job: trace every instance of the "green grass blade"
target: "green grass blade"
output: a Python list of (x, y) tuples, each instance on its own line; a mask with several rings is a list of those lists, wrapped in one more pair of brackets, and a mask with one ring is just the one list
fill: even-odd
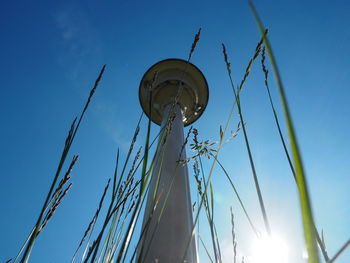
[[(304, 171), (302, 160), (291, 116), (286, 97), (284, 88), (273, 52), (267, 36), (265, 36), (264, 41), (269, 57), (275, 76), (285, 117), (286, 124), (291, 147), (295, 170), (300, 202), (304, 232), (304, 238), (305, 238), (308, 255), (308, 263), (320, 263), (318, 252), (313, 218), (311, 206), (311, 202), (309, 196), (306, 178)], [(249, 5), (255, 18), (262, 36), (265, 29), (259, 16), (251, 0), (248, 0)]]
[[(295, 170), (288, 150), (286, 144), (280, 125), (278, 116), (274, 106), (268, 83), (268, 71), (265, 65), (265, 46), (262, 51), (262, 58), (261, 62), (263, 71), (265, 76), (265, 87), (266, 87), (270, 103), (273, 113), (275, 121), (276, 126), (282, 143), (283, 148), (287, 158), (295, 182), (297, 182), (295, 174)], [(325, 262), (330, 262), (330, 261), (323, 238), (323, 232), (322, 235), (322, 240), (318, 232), (316, 227), (314, 227), (315, 229), (316, 238), (320, 249), (324, 258)]]

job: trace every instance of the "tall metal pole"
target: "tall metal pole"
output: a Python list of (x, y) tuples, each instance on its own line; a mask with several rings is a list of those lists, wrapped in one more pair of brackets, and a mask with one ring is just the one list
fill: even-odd
[[(161, 129), (165, 133), (166, 141), (162, 135), (158, 143), (162, 145), (157, 154), (151, 180), (143, 220), (143, 226), (144, 232), (138, 252), (138, 263), (180, 263), (185, 256), (186, 263), (197, 263), (196, 243), (193, 237), (190, 247), (186, 248), (193, 228), (192, 207), (187, 165), (181, 164), (177, 161), (186, 159), (186, 154), (184, 148), (184, 125), (188, 125), (197, 120), (204, 110), (208, 100), (208, 89), (206, 81), (202, 73), (193, 65), (178, 59), (171, 59), (157, 63), (148, 70), (141, 81), (140, 90), (140, 102), (146, 114), (151, 117), (154, 122), (161, 125)], [(153, 86), (153, 96), (152, 115), (147, 108), (147, 88), (153, 71), (158, 71), (158, 77)], [(174, 97), (178, 97), (177, 104), (174, 104)]]

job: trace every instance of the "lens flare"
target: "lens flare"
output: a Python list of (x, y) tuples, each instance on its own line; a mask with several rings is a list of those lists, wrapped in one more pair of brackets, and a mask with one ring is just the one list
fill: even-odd
[(256, 239), (253, 244), (253, 248), (252, 263), (288, 263), (288, 251), (286, 243), (281, 238), (274, 236), (271, 237), (267, 236), (263, 236), (262, 238)]

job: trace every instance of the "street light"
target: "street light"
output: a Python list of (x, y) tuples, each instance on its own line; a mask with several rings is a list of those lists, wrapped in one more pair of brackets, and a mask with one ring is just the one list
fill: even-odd
[[(206, 79), (200, 70), (192, 64), (184, 60), (178, 59), (166, 59), (151, 66), (142, 78), (139, 89), (139, 99), (144, 112), (154, 123), (161, 125), (161, 129), (167, 133), (166, 141), (161, 151), (157, 152), (145, 209), (143, 221), (143, 227), (144, 231), (138, 253), (138, 263), (180, 263), (187, 251), (185, 258), (188, 263), (197, 263), (197, 256), (195, 239), (193, 237), (190, 247), (186, 247), (191, 236), (193, 226), (192, 209), (187, 165), (179, 164), (178, 160), (186, 160), (186, 154), (184, 150), (184, 137), (183, 128), (195, 122), (203, 113), (208, 102), (209, 93)], [(171, 118), (171, 129), (167, 122)], [(152, 94), (152, 98), (150, 106), (150, 94)], [(157, 78), (153, 77), (157, 71)], [(164, 143), (160, 139), (158, 143)]]

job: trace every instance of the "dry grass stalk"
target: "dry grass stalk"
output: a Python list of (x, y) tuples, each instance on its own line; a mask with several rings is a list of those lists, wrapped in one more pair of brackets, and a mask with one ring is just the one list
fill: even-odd
[(186, 74), (188, 66), (199, 40), (200, 40), (201, 29), (200, 27), (197, 33), (191, 46), (191, 47), (187, 61), (187, 62), (182, 73), (182, 75), (180, 78), (178, 89), (178, 91), (172, 104), (172, 107), (171, 112), (174, 112), (175, 108), (175, 105), (177, 105), (183, 90), (183, 80)]
[(210, 183), (210, 203), (209, 198), (207, 192), (202, 192), (202, 180), (206, 189), (208, 183), (205, 180), (204, 173), (201, 178), (199, 177), (200, 171), (197, 158), (200, 162), (202, 168), (201, 156), (207, 156), (209, 160), (209, 158), (213, 155), (212, 152), (216, 152), (216, 150), (208, 148), (217, 143), (209, 143), (209, 140), (202, 142), (198, 142), (198, 130), (194, 129), (193, 133), (194, 137), (193, 139), (194, 143), (190, 145), (192, 149), (198, 153), (186, 160), (187, 161), (193, 159), (195, 160), (193, 168), (194, 170), (194, 176), (197, 183), (197, 190), (200, 197), (204, 206), (206, 215), (210, 229), (211, 237), (212, 244), (215, 258), (215, 262), (217, 263), (221, 262), (221, 252), (217, 233), (214, 221), (214, 197), (212, 184)]
[(78, 160), (79, 156), (80, 155), (74, 155), (70, 165), (64, 176), (59, 183), (58, 186), (55, 191), (51, 198), (51, 202), (53, 200), (57, 200), (62, 191), (62, 189), (66, 183), (70, 180), (71, 176), (70, 177), (73, 168)]
[(249, 75), (250, 71), (254, 61), (255, 61), (258, 56), (259, 56), (264, 39), (268, 32), (268, 29), (265, 29), (265, 31), (261, 39), (258, 43), (256, 47), (255, 52), (253, 57), (249, 62), (245, 72), (245, 74), (241, 82), (239, 87), (239, 91), (241, 91), (246, 80)]
[[(97, 260), (99, 261), (101, 256), (110, 259), (112, 254), (114, 255), (116, 248), (121, 242), (115, 240), (116, 233), (121, 233), (124, 223), (130, 212), (131, 212), (136, 208), (137, 202), (134, 201), (139, 199), (138, 195), (134, 198), (135, 193), (137, 188), (141, 182), (141, 180), (134, 181), (134, 175), (138, 167), (136, 164), (140, 156), (142, 148), (139, 149), (134, 159), (129, 172), (124, 181), (122, 179), (125, 170), (137, 137), (139, 130), (139, 126), (142, 115), (141, 115), (134, 134), (124, 166), (119, 179), (118, 184), (116, 184), (116, 180), (117, 166), (115, 171), (113, 184), (114, 188), (111, 201), (101, 230), (95, 242), (91, 247), (84, 261), (87, 263), (91, 256), (91, 262)], [(107, 238), (101, 250), (99, 259), (96, 258), (103, 235), (108, 224), (109, 228)], [(124, 217), (122, 226), (117, 231), (122, 215)], [(127, 201), (130, 199), (129, 205), (126, 207)], [(109, 222), (113, 218), (111, 225)]]
[(70, 189), (72, 185), (72, 183), (69, 184), (67, 188), (63, 191), (63, 188), (70, 179), (73, 168), (78, 160), (79, 156), (78, 155), (74, 155), (70, 165), (66, 172), (64, 177), (61, 180), (58, 185), (58, 186), (55, 191), (51, 198), (50, 203), (51, 201), (51, 206), (49, 210), (44, 218), (40, 228), (37, 234), (38, 236), (54, 214), (59, 205)]
[(174, 113), (174, 109), (171, 109), (170, 112), (168, 120), (166, 126), (165, 131), (166, 129), (166, 136), (164, 138), (163, 144), (165, 144), (167, 137), (170, 133), (172, 128), (173, 121), (175, 120), (176, 116), (175, 111)]
[(230, 207), (231, 217), (232, 233), (233, 250), (234, 258), (234, 263), (238, 262), (237, 261), (237, 244), (235, 231), (234, 216), (232, 209), (232, 207)]
[[(141, 113), (131, 142), (126, 159), (124, 163), (124, 165), (119, 177), (118, 183), (116, 184), (115, 185), (116, 181), (117, 172), (119, 157), (119, 149), (118, 151), (116, 167), (114, 175), (113, 187), (114, 185), (112, 199), (115, 198), (116, 195), (119, 190), (119, 192), (121, 191), (120, 184), (124, 175), (125, 170), (132, 152), (140, 130), (140, 123), (142, 119), (143, 115), (143, 113)], [(118, 195), (118, 199), (120, 194), (120, 192)]]
[(47, 213), (40, 228), (37, 233), (38, 236), (40, 233), (47, 224), (48, 222), (52, 217), (63, 199), (66, 195), (70, 189), (72, 185), (72, 183), (70, 183), (66, 189), (63, 192), (52, 204), (49, 211)]
[[(237, 91), (234, 86), (231, 74), (230, 65), (231, 65), (228, 59), (227, 52), (224, 44), (222, 44), (223, 50), (224, 60), (226, 64), (232, 90), (234, 94), (235, 102), (237, 105), (240, 121), (240, 122), (244, 124), (244, 120), (241, 107), (240, 98), (240, 92), (246, 80), (249, 75), (251, 67), (253, 63), (259, 54), (261, 49), (262, 44), (268, 31), (266, 29), (261, 39), (258, 43), (254, 53), (253, 58), (249, 62), (245, 74)], [(256, 190), (258, 197), (260, 207), (264, 221), (266, 231), (270, 236), (271, 230), (264, 203), (257, 175), (253, 158), (251, 151), (247, 133), (246, 130), (245, 125), (242, 125), (245, 142), (246, 148), (247, 150), (251, 168), (255, 185)]]
[(279, 134), (288, 162), (294, 178), (296, 181), (295, 170), (292, 161), (285, 142), (284, 137), (281, 130), (278, 117), (274, 105), (270, 91), (268, 83), (268, 71), (265, 64), (266, 57), (265, 54), (265, 45), (262, 49), (261, 58), (261, 62), (262, 68), (264, 75), (264, 81), (265, 85), (268, 95), (270, 103), (273, 113), (275, 121)]
[[(134, 174), (136, 163), (140, 156), (142, 148), (142, 145), (137, 152), (134, 159), (130, 170), (127, 177), (127, 182), (128, 182), (132, 179), (134, 178)], [(131, 188), (132, 183), (133, 182), (129, 183), (129, 184)]]
[(195, 143), (191, 144), (190, 143), (191, 150), (197, 152), (196, 154), (188, 158), (182, 160), (178, 160), (177, 162), (184, 165), (192, 160), (196, 159), (197, 157), (204, 156), (208, 158), (209, 160), (213, 153), (217, 152), (217, 150), (211, 147), (217, 144), (217, 142), (211, 142), (208, 140), (203, 141), (199, 142), (198, 139), (198, 130), (194, 128), (192, 133), (193, 133), (194, 136), (193, 141)]
[[(85, 231), (83, 237), (80, 242), (73, 256), (72, 262), (73, 262), (75, 258), (77, 253), (84, 242), (88, 234), (92, 232), (99, 215), (101, 209), (110, 183), (110, 178), (105, 188), (104, 187), (104, 191), (99, 203), (98, 209), (96, 211), (94, 216), (90, 222), (87, 229)], [(94, 243), (95, 245), (95, 242)]]
[[(193, 166), (194, 176), (197, 183), (197, 190), (200, 197), (203, 198), (202, 181), (202, 179), (200, 177), (200, 171), (197, 158), (196, 159), (195, 157)], [(208, 207), (206, 199), (204, 197), (204, 205), (206, 208)]]
[[(110, 180), (112, 179), (109, 179), (106, 186), (105, 186), (103, 194), (100, 200), (99, 205), (94, 217), (93, 218), (89, 225), (88, 230), (92, 229), (96, 221), (103, 204), (103, 202), (110, 184)], [(95, 251), (96, 246), (98, 245), (101, 238), (99, 234), (99, 237), (95, 240), (94, 241), (92, 245), (89, 249), (89, 251), (86, 258), (84, 262), (88, 262), (87, 261), (91, 255), (92, 252)], [(85, 231), (84, 235), (77, 249), (78, 250), (83, 242), (87, 235), (88, 231)], [(91, 229), (90, 227), (91, 224)]]
[(187, 133), (186, 137), (185, 135), (184, 143), (182, 145), (180, 152), (179, 157), (178, 159), (180, 160), (183, 153), (188, 142), (188, 140), (193, 128), (193, 126), (191, 126)]
[(201, 28), (199, 28), (199, 29), (196, 35), (195, 34), (194, 42), (192, 44), (191, 49), (189, 55), (188, 61), (190, 60), (195, 49), (197, 44), (200, 39)]
[(61, 170), (64, 164), (69, 151), (72, 144), (81, 122), (87, 109), (92, 97), (96, 90), (104, 72), (106, 65), (104, 65), (97, 79), (96, 80), (94, 85), (90, 92), (89, 96), (83, 110), (82, 111), (77, 125), (75, 125), (76, 121), (76, 117), (72, 124), (70, 130), (66, 139), (63, 151), (54, 177), (48, 193), (45, 200), (40, 213), (37, 220), (35, 224), (33, 233), (30, 238), (21, 259), (21, 263), (27, 263), (34, 245), (36, 239), (39, 231), (40, 231), (44, 214), (48, 205), (58, 179), (60, 175)]

